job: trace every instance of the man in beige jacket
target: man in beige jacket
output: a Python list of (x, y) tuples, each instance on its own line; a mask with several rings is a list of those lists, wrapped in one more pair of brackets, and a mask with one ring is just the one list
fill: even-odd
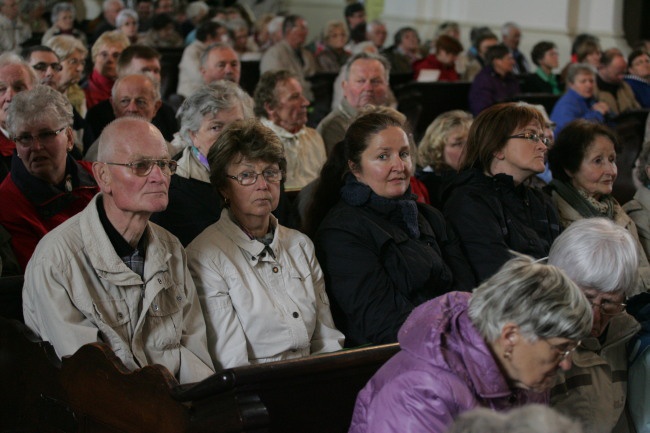
[(98, 162), (93, 163), (93, 173), (101, 191), (84, 210), (55, 229), (42, 239), (26, 269), (23, 293), (23, 308), (26, 324), (43, 339), (51, 343), (59, 357), (74, 354), (84, 343), (103, 342), (110, 346), (128, 369), (136, 369), (151, 364), (160, 364), (168, 368), (181, 383), (198, 381), (212, 374), (212, 364), (207, 350), (205, 325), (195, 288), (187, 267), (186, 255), (178, 239), (149, 221), (150, 214), (166, 209), (170, 179), (176, 166), (169, 156), (164, 139), (155, 127), (143, 119), (125, 117), (114, 121), (105, 128), (100, 137)]

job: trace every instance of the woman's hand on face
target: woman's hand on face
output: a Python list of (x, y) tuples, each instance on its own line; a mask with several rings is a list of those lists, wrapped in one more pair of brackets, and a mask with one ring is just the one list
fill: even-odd
[(599, 101), (601, 102), (596, 102), (591, 108), (599, 112), (603, 115), (607, 114), (610, 110), (610, 109), (607, 103), (605, 102)]

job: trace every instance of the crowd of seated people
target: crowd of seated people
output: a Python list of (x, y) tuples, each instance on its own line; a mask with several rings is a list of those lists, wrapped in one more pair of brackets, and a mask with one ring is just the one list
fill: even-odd
[[(94, 22), (77, 23), (75, 8), (66, 2), (53, 5), (49, 28), (14, 12), (16, 0), (0, 0), (0, 274), (24, 274), (23, 305), (25, 323), (63, 358), (89, 342), (105, 342), (129, 370), (160, 363), (181, 382), (196, 382), (224, 368), (306, 357), (356, 346), (400, 342), (401, 352), (385, 365), (358, 396), (351, 431), (444, 431), (459, 414), (480, 405), (501, 411), (532, 402), (549, 403), (590, 432), (648, 428), (649, 378), (650, 200), (647, 196), (650, 141), (642, 147), (636, 171), (640, 187), (631, 203), (615, 199), (617, 173), (616, 156), (624, 144), (616, 134), (617, 116), (649, 107), (650, 54), (642, 48), (627, 55), (615, 48), (603, 50), (597, 38), (587, 34), (576, 37), (570, 63), (561, 74), (556, 44), (540, 40), (529, 55), (519, 50), (522, 28), (510, 21), (497, 32), (477, 27), (469, 50), (463, 52), (457, 23), (442, 23), (433, 40), (423, 44), (416, 28), (405, 25), (396, 32), (392, 46), (385, 48), (386, 26), (380, 19), (367, 23), (363, 3), (348, 4), (341, 19), (328, 22), (320, 39), (307, 44), (309, 24), (300, 14), (265, 14), (255, 22), (245, 7), (214, 8), (198, 0), (182, 9), (173, 1), (137, 2), (128, 10), (121, 0), (104, 0), (101, 13)], [(465, 80), (469, 90), (465, 106), (428, 120), (399, 113), (399, 92), (426, 70), (432, 86)], [(342, 95), (321, 118), (313, 118), (315, 75), (339, 76), (331, 93)], [(524, 91), (551, 97), (550, 119), (532, 105), (515, 102)], [(169, 51), (177, 54), (172, 93), (162, 94)], [(251, 89), (240, 87), (244, 67), (256, 68)], [(605, 368), (612, 371), (619, 381), (598, 373)], [(418, 121), (425, 135), (413, 137)], [(591, 376), (589, 387), (574, 379)], [(539, 188), (542, 172), (548, 185)]]

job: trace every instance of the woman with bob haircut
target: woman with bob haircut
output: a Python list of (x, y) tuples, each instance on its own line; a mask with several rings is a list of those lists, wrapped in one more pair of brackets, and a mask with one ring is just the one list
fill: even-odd
[(218, 221), (205, 229), (187, 248), (188, 265), (195, 282), (206, 321), (209, 351), (216, 370), (245, 365), (303, 357), (313, 354), (336, 351), (342, 348), (344, 337), (335, 327), (331, 315), (323, 274), (315, 255), (312, 242), (302, 233), (282, 226), (271, 213), (279, 204), (281, 182), (285, 179), (287, 164), (279, 137), (256, 119), (234, 121), (226, 127), (208, 153), (211, 184), (223, 199), (224, 208)]
[[(548, 263), (562, 269), (583, 292), (591, 306), (593, 315), (593, 323), (590, 336), (583, 339), (574, 354), (571, 367), (560, 374), (551, 392), (551, 405), (564, 414), (580, 421), (585, 432), (597, 433), (630, 431), (626, 414), (628, 410), (626, 402), (628, 370), (627, 344), (640, 329), (639, 323), (625, 311), (626, 299), (637, 292), (638, 266), (637, 243), (628, 231), (606, 218), (590, 218), (574, 222), (554, 241), (549, 254)], [(636, 378), (630, 377), (632, 383)]]
[(410, 183), (414, 168), (410, 150), (410, 141), (402, 120), (389, 112), (373, 112), (362, 113), (347, 129), (344, 140), (336, 145), (322, 170), (307, 217), (307, 232), (314, 240), (318, 258), (325, 274), (328, 292), (332, 300), (332, 310), (337, 327), (346, 335), (346, 343), (350, 346), (396, 342), (398, 330), (415, 306), (452, 290), (470, 290), (475, 283), (456, 237), (448, 228), (441, 213), (431, 206), (417, 202)]
[(461, 244), (478, 281), (482, 281), (493, 274), (510, 258), (513, 251), (539, 258), (547, 256), (551, 244), (560, 231), (557, 213), (549, 198), (538, 190), (528, 186), (529, 179), (545, 170), (545, 155), (548, 141), (544, 134), (545, 120), (542, 114), (532, 106), (513, 103), (493, 105), (479, 114), (471, 126), (463, 160), (461, 166), (463, 170), (453, 181), (448, 190), (448, 198), (444, 205), (444, 215), (460, 238)]
[(553, 202), (557, 208), (562, 227), (566, 228), (580, 219), (598, 217), (604, 217), (629, 231), (636, 241), (640, 279), (640, 288), (650, 289), (650, 266), (640, 243), (635, 223), (625, 212), (612, 194), (613, 186), (617, 176), (616, 149), (618, 142), (616, 134), (606, 126), (582, 120), (577, 120), (567, 125), (559, 134), (554, 145), (549, 153), (549, 167), (554, 177), (549, 186)]
[(577, 286), (559, 269), (519, 254), (505, 263), (499, 271), (484, 282), (472, 293), (454, 292), (443, 295), (416, 308), (401, 328), (399, 334), (400, 351), (380, 368), (357, 396), (350, 433), (445, 432), (458, 415), (479, 406), (501, 411), (532, 403), (547, 403), (548, 393), (559, 371), (571, 368), (571, 355), (580, 342), (592, 329), (591, 307)]

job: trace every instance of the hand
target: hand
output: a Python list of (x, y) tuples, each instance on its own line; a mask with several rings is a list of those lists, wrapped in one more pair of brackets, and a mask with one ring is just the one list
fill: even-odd
[(606, 115), (609, 111), (610, 109), (607, 103), (602, 101), (600, 102), (596, 102), (591, 108), (599, 112), (603, 115)]

